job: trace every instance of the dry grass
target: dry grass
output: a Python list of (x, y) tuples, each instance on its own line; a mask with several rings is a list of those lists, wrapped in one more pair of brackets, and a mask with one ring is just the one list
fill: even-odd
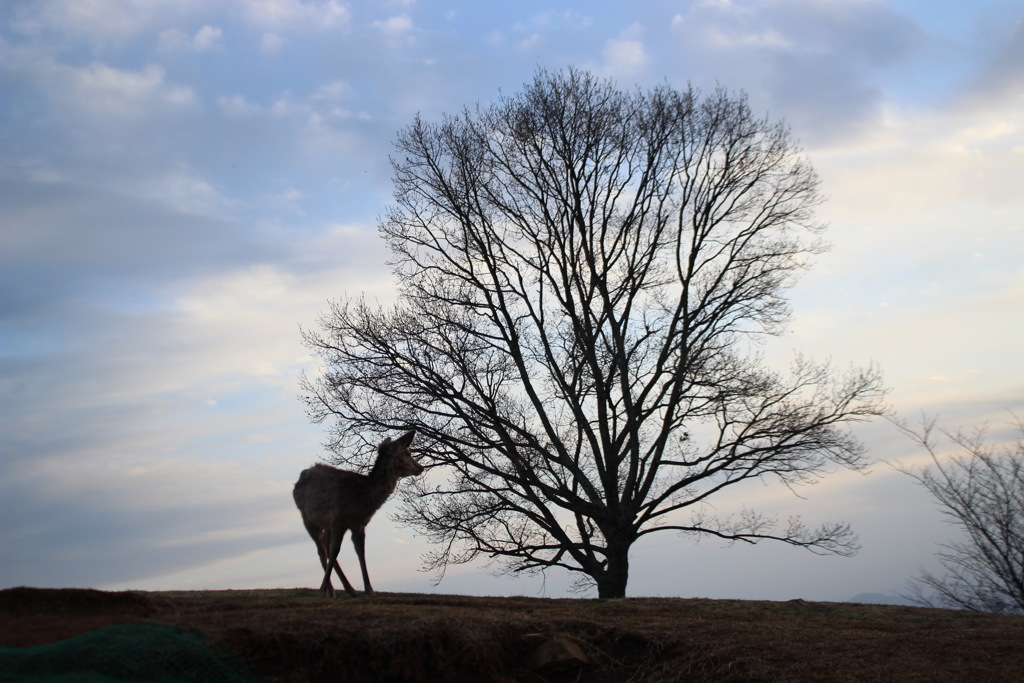
[[(322, 600), (311, 590), (106, 593), (95, 591), (14, 589), (0, 592), (0, 645), (25, 646), (50, 642), (114, 623), (149, 621), (190, 627), (203, 632), (244, 662), (255, 678), (270, 681), (461, 681), (839, 681), (1024, 681), (1024, 618), (895, 606), (830, 603), (675, 599), (569, 600), (385, 594), (372, 598)], [(589, 665), (539, 674), (530, 655), (552, 634), (568, 635), (585, 651)]]

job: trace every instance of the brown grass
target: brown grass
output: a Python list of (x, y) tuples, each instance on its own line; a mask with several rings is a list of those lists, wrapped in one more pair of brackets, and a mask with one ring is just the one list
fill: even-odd
[[(832, 603), (671, 599), (577, 600), (381, 594), (374, 598), (319, 599), (313, 590), (287, 590), (127, 593), (22, 588), (0, 591), (0, 645), (22, 647), (56, 641), (108, 625), (140, 620), (196, 628), (242, 661), (256, 679), (270, 681), (545, 681), (973, 681), (1024, 680), (1024, 618), (897, 606)], [(562, 634), (581, 646), (589, 663), (539, 671), (533, 654), (554, 634)]]

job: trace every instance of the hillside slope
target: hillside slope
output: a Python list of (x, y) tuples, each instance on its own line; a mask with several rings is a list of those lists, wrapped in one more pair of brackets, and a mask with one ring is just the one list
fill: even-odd
[(384, 594), (373, 598), (322, 600), (309, 590), (226, 591), (153, 593), (18, 588), (0, 591), (0, 645), (21, 648), (50, 643), (115, 624), (146, 622), (191, 628), (205, 634), (215, 650), (238, 662), (253, 679), (269, 681), (448, 681), (471, 680), (508, 681), (973, 681), (1024, 680), (1024, 618), (886, 605), (681, 599), (568, 600)]

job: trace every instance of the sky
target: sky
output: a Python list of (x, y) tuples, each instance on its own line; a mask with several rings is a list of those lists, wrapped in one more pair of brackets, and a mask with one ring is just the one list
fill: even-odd
[[(419, 115), (428, 120), (519, 90), (537, 69), (585, 68), (626, 88), (661, 84), (744, 90), (754, 110), (787, 122), (821, 177), (827, 201), (818, 211), (832, 246), (789, 294), (794, 314), (787, 332), (764, 346), (765, 362), (785, 365), (795, 351), (842, 366), (880, 365), (895, 413), (912, 423), (929, 414), (951, 428), (988, 425), (991, 440), (1012, 439), (1012, 412), (1024, 417), (1024, 190), (1024, 6), (1017, 0), (657, 0), (632, 2), (240, 0), (6, 0), (0, 11), (0, 586), (173, 590), (316, 587), (321, 567), (290, 496), (299, 471), (324, 457), (325, 427), (308, 422), (298, 398), (301, 372), (317, 372), (299, 330), (315, 328), (332, 299), (361, 293), (385, 303), (395, 294), (376, 226), (392, 198), (389, 158), (396, 132)], [(868, 475), (841, 470), (797, 492), (765, 482), (722, 494), (715, 506), (722, 514), (746, 506), (812, 523), (849, 521), (863, 548), (854, 558), (823, 557), (782, 545), (734, 546), (661, 534), (643, 539), (631, 556), (630, 596), (840, 600), (867, 593), (895, 595), (921, 567), (934, 569), (937, 545), (953, 535), (926, 492), (888, 464), (921, 465), (925, 455), (885, 419), (855, 427), (873, 463)], [(366, 555), (377, 590), (564, 597), (574, 577), (562, 573), (504, 578), (483, 564), (451, 568), (442, 580), (419, 569), (429, 542), (390, 520), (388, 503), (369, 526)], [(347, 544), (339, 559), (357, 577), (355, 555)]]

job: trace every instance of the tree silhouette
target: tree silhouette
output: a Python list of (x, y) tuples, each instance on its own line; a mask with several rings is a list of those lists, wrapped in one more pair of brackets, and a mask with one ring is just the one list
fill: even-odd
[(938, 430), (959, 454), (943, 458), (936, 435), (936, 420), (924, 420), (920, 432), (898, 423), (899, 428), (927, 451), (932, 461), (932, 466), (916, 469), (896, 466), (899, 470), (911, 476), (930, 492), (949, 523), (963, 533), (962, 539), (946, 543), (937, 555), (946, 574), (938, 575), (925, 571), (911, 583), (910, 593), (904, 597), (924, 606), (938, 606), (986, 612), (1024, 614), (1024, 422), (1017, 422), (1021, 437), (1011, 445), (1000, 446), (985, 442), (986, 430), (949, 432)]
[(584, 71), (539, 72), (522, 92), (432, 124), (418, 118), (398, 135), (393, 165), (396, 203), (381, 220), (380, 231), (391, 251), (399, 296), (392, 308), (352, 298), (332, 303), (318, 330), (303, 335), (322, 363), (323, 373), (303, 383), (310, 418), (332, 421), (331, 446), (343, 462), (353, 444), (370, 442), (385, 430), (416, 428), (432, 471), (405, 493), (400, 519), (424, 531), (438, 546), (424, 559), (437, 571), (484, 555), (515, 572), (560, 567), (578, 573), (605, 598), (626, 594), (630, 548), (640, 537), (663, 530), (749, 542), (773, 539), (819, 552), (852, 554), (857, 546), (848, 524), (834, 523), (811, 529), (795, 518), (785, 525), (749, 509), (720, 518), (710, 514), (709, 500), (725, 488), (756, 478), (774, 478), (788, 486), (814, 481), (833, 463), (856, 469), (864, 466), (863, 449), (844, 424), (881, 414), (884, 389), (874, 368), (837, 374), (828, 366), (797, 356), (789, 376), (764, 368), (754, 342), (781, 331), (790, 311), (782, 295), (821, 246), (812, 210), (820, 201), (817, 178), (782, 124), (753, 116), (744, 96), (719, 89), (706, 96), (665, 86), (626, 93)]

